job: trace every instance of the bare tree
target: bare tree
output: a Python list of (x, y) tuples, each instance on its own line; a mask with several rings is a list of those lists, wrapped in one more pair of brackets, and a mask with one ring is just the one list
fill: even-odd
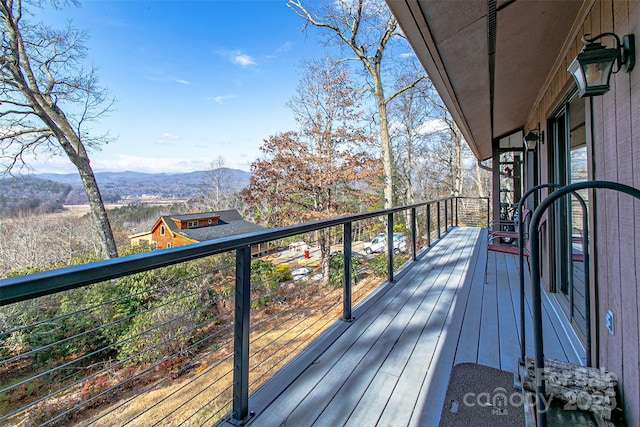
[[(390, 58), (384, 61), (386, 51), (394, 41), (401, 40), (404, 46), (408, 46), (398, 27), (397, 22), (383, 1), (371, 0), (348, 0), (336, 2), (326, 0), (320, 8), (314, 9), (303, 5), (301, 0), (288, 0), (288, 6), (309, 24), (329, 30), (332, 39), (352, 52), (356, 56), (344, 59), (361, 61), (368, 79), (367, 85), (364, 89), (373, 95), (377, 109), (376, 114), (380, 135), (380, 140), (385, 178), (385, 207), (392, 207), (394, 203), (394, 167), (387, 109), (389, 103), (399, 94), (413, 87), (426, 76), (422, 75), (400, 87), (390, 84), (397, 81), (393, 76), (393, 69), (389, 75), (384, 72), (395, 67), (383, 67), (384, 64), (394, 65)], [(391, 96), (385, 93), (391, 88)]]
[[(306, 71), (298, 86), (298, 91), (288, 105), (293, 111), (300, 126), (300, 132), (288, 132), (271, 137), (260, 147), (264, 157), (251, 165), (252, 175), (249, 187), (243, 192), (247, 201), (268, 225), (275, 226), (286, 225), (299, 220), (313, 220), (329, 218), (345, 213), (352, 213), (359, 210), (361, 201), (370, 202), (371, 198), (380, 196), (364, 189), (375, 187), (376, 176), (380, 174), (379, 162), (367, 152), (366, 147), (370, 142), (370, 137), (366, 135), (359, 123), (362, 114), (359, 105), (361, 96), (351, 88), (347, 70), (334, 62), (325, 60), (306, 64)], [(328, 234), (320, 233), (319, 241), (324, 275), (328, 277), (330, 242)]]
[(230, 172), (225, 166), (225, 161), (224, 157), (220, 155), (210, 164), (210, 169), (206, 171), (201, 187), (199, 199), (205, 209), (214, 210), (237, 208), (237, 195), (239, 188), (234, 184), (232, 176)]
[(100, 244), (97, 238), (93, 222), (86, 216), (78, 217), (59, 215), (35, 215), (29, 213), (6, 219), (0, 219), (0, 274), (5, 275), (10, 271), (31, 269), (35, 270), (54, 265), (70, 265), (81, 259), (93, 259), (100, 254)]
[(81, 62), (86, 58), (85, 41), (88, 35), (69, 26), (61, 30), (53, 29), (41, 24), (31, 24), (23, 19), (27, 13), (21, 0), (0, 0), (0, 25), (2, 32), (0, 59), (0, 149), (1, 168), (5, 174), (28, 167), (29, 160), (39, 155), (51, 156), (64, 153), (78, 170), (89, 202), (92, 216), (99, 234), (105, 258), (117, 257), (117, 248), (104, 205), (90, 162), (88, 150), (108, 142), (108, 135), (92, 136), (86, 124), (94, 121), (108, 112), (113, 103), (104, 89), (99, 86), (96, 69), (84, 70)]
[[(430, 124), (437, 120), (434, 116), (435, 107), (431, 98), (423, 96), (423, 93), (433, 90), (430, 80), (424, 78), (414, 89), (405, 91), (397, 96), (390, 106), (389, 113), (391, 124), (391, 133), (393, 145), (395, 169), (397, 173), (397, 188), (396, 192), (402, 203), (411, 204), (417, 202), (417, 187), (424, 177), (416, 171), (419, 166), (429, 154), (428, 143), (431, 131)], [(415, 78), (411, 75), (402, 80), (409, 81)]]

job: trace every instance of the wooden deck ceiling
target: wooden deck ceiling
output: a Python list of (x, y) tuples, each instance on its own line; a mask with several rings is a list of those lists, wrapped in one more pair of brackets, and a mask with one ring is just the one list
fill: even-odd
[[(438, 426), (450, 374), (454, 364), (466, 362), (476, 363), (516, 373), (518, 367), (519, 349), (519, 309), (517, 256), (488, 251), (486, 230), (477, 228), (454, 228), (395, 283), (385, 285), (355, 309), (353, 322), (339, 322), (249, 398), (249, 409), (256, 414), (244, 425), (259, 426)], [(569, 328), (565, 328), (550, 297), (545, 294), (544, 305), (546, 357), (581, 364), (581, 350)], [(527, 354), (532, 355), (531, 325), (527, 325)], [(530, 298), (527, 294), (527, 318), (530, 319)], [(529, 292), (528, 276), (525, 286)]]

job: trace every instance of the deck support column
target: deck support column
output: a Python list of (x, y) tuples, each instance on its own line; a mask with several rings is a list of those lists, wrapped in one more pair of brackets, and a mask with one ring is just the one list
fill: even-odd
[(394, 282), (393, 259), (394, 255), (393, 222), (393, 213), (391, 212), (387, 214), (387, 255), (388, 277), (388, 282)]
[(417, 231), (416, 210), (415, 206), (414, 208), (411, 208), (411, 231), (412, 253), (412, 260), (415, 261), (417, 260), (417, 244), (416, 239), (418, 234)]
[(343, 320), (349, 322), (353, 320), (352, 313), (352, 222), (348, 222), (343, 225), (343, 253), (344, 267), (343, 290)]
[(251, 246), (247, 246), (236, 249), (236, 271), (235, 294), (234, 341), (233, 392), (232, 408), (234, 421), (240, 424), (249, 416), (248, 405), (249, 339), (250, 313), (250, 286)]
[(428, 204), (426, 208), (426, 223), (427, 243), (427, 247), (431, 247), (431, 204)]
[(441, 204), (438, 200), (436, 207), (437, 205), (437, 231), (438, 239), (442, 238), (441, 237)]

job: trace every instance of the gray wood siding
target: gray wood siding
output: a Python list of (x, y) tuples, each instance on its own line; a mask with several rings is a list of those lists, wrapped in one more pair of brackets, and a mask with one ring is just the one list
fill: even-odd
[[(616, 373), (619, 377), (622, 404), (629, 425), (640, 425), (640, 316), (640, 290), (640, 203), (627, 196), (610, 191), (597, 190), (591, 198), (594, 202), (595, 227), (591, 227), (592, 247), (596, 252), (592, 265), (592, 277), (597, 283), (597, 291), (592, 292), (593, 309), (592, 314), (593, 341), (597, 346), (597, 357), (593, 362)], [(640, 68), (637, 63), (631, 74), (623, 71), (611, 76), (611, 91), (605, 95), (592, 98), (592, 137), (587, 141), (591, 156), (591, 179), (614, 181), (640, 188)], [(583, 2), (590, 6), (574, 25), (575, 33), (547, 79), (548, 84), (541, 88), (540, 102), (533, 106), (530, 123), (524, 127), (531, 128), (541, 123), (546, 132), (546, 120), (565, 98), (574, 83), (566, 69), (584, 45), (580, 38), (588, 32), (594, 36), (606, 32), (615, 32), (619, 37), (634, 33), (637, 47), (640, 40), (640, 0), (596, 0)], [(610, 335), (605, 326), (605, 315), (608, 309), (615, 314), (615, 335)], [(541, 158), (546, 160), (548, 144), (542, 149)], [(543, 162), (543, 182), (546, 175)], [(640, 59), (636, 48), (636, 60)]]
[[(638, 312), (640, 308), (638, 289), (640, 254), (638, 248), (640, 205), (629, 196), (612, 192), (599, 195), (596, 224), (598, 230), (597, 243), (598, 257), (597, 272), (599, 304), (598, 318), (600, 351), (599, 365), (615, 372), (621, 380), (621, 400), (629, 425), (640, 425), (640, 391), (639, 362), (640, 344)], [(594, 113), (594, 126), (600, 139), (594, 140), (594, 147), (598, 146), (594, 160), (596, 167), (595, 178), (614, 181), (640, 188), (640, 75), (637, 68), (630, 73), (621, 72), (611, 77), (611, 91), (597, 100), (599, 107)], [(598, 21), (599, 12), (600, 32), (610, 31), (622, 36), (631, 32), (640, 37), (640, 2), (616, 1), (603, 2), (599, 10), (593, 10), (592, 22)], [(604, 326), (604, 315), (610, 309), (615, 315), (615, 335), (611, 335)]]

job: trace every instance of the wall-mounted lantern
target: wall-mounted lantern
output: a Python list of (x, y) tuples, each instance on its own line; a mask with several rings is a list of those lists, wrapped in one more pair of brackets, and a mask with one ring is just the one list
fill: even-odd
[(535, 151), (537, 147), (538, 142), (542, 143), (544, 139), (544, 132), (537, 129), (533, 129), (528, 131), (528, 132), (524, 138), (524, 145), (528, 151)]
[[(621, 41), (616, 34), (607, 32), (589, 39), (590, 34), (585, 34), (582, 39), (585, 46), (567, 69), (573, 76), (577, 84), (580, 97), (586, 97), (602, 95), (609, 91), (609, 84), (611, 73), (617, 73), (624, 66), (626, 72), (630, 72), (633, 68), (635, 63), (635, 42), (633, 34), (625, 35)], [(606, 36), (615, 38), (616, 48), (607, 48), (596, 41)], [(617, 67), (614, 71), (614, 62)]]

